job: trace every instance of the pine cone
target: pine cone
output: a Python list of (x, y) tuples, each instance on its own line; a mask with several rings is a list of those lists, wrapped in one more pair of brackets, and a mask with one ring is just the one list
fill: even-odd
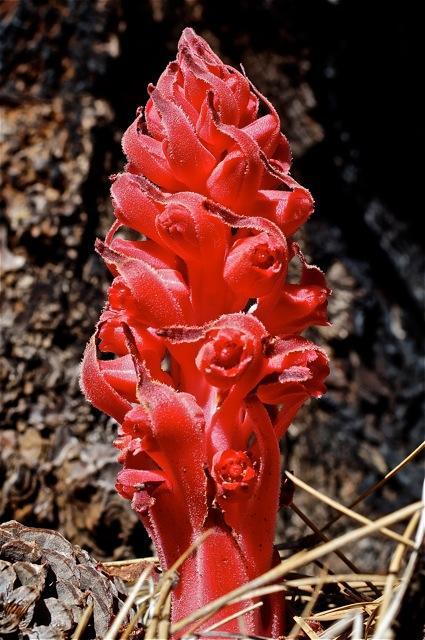
[(84, 634), (84, 639), (103, 638), (120, 604), (126, 597), (125, 589), (120, 579), (105, 574), (87, 552), (69, 542), (59, 533), (53, 530), (25, 527), (14, 520), (0, 525), (0, 637), (9, 640), (60, 640), (70, 638), (86, 608), (93, 604), (93, 614)]

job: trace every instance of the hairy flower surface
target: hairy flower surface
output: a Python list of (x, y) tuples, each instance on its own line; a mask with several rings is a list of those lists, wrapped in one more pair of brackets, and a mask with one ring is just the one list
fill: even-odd
[[(289, 175), (291, 154), (275, 109), (240, 72), (224, 64), (192, 29), (185, 29), (180, 39), (177, 60), (169, 64), (155, 86), (149, 86), (147, 104), (123, 136), (123, 148), (128, 160), (124, 173), (114, 176), (111, 191), (116, 218), (105, 240), (95, 243), (113, 278), (97, 329), (85, 352), (81, 378), (86, 398), (120, 424), (115, 444), (123, 468), (117, 479), (117, 491), (132, 504), (153, 540), (164, 569), (170, 566), (200, 534), (209, 529), (213, 532), (182, 567), (173, 598), (173, 621), (269, 569), (279, 559), (272, 545), (281, 484), (279, 442), (301, 405), (310, 398), (322, 396), (329, 363), (324, 352), (299, 334), (310, 326), (327, 324), (326, 304), (329, 293), (322, 271), (308, 264), (292, 236), (313, 212), (312, 195)], [(244, 615), (247, 633), (277, 637), (284, 632), (283, 597), (265, 597), (263, 606)], [(288, 264), (297, 260), (301, 268), (298, 282), (288, 281)], [(237, 603), (208, 621), (207, 625), (243, 607)], [(228, 632), (238, 631), (238, 623), (232, 620), (221, 627)]]

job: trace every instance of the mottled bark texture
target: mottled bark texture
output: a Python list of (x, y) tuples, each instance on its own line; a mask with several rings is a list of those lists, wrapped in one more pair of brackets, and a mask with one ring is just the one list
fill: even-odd
[[(334, 293), (329, 310), (335, 326), (317, 332), (332, 354), (333, 370), (326, 398), (306, 409), (290, 429), (285, 463), (313, 485), (347, 502), (401, 460), (422, 438), (423, 373), (420, 362), (422, 325), (423, 275), (415, 190), (405, 185), (415, 183), (413, 156), (416, 124), (409, 105), (415, 102), (405, 69), (410, 63), (403, 34), (408, 31), (407, 18), (388, 6), (375, 18), (368, 3), (330, 2), (323, 0), (288, 2), (201, 1), (63, 0), (51, 1), (20, 0), (2, 2), (2, 165), (4, 190), (2, 197), (3, 335), (2, 378), (4, 413), (0, 442), (1, 519), (15, 518), (26, 524), (57, 528), (73, 542), (85, 545), (99, 557), (142, 554), (149, 550), (133, 514), (113, 488), (116, 466), (111, 445), (113, 425), (87, 404), (77, 386), (79, 360), (106, 294), (107, 273), (92, 251), (94, 235), (103, 235), (112, 218), (108, 202), (108, 174), (123, 168), (119, 140), (139, 104), (146, 102), (145, 84), (156, 79), (173, 52), (182, 28), (190, 23), (231, 63), (243, 62), (255, 84), (276, 104), (295, 153), (296, 176), (318, 196), (318, 208), (301, 243), (313, 261), (325, 268)], [(365, 505), (365, 512), (375, 516), (401, 505), (417, 496), (421, 470), (415, 463)], [(360, 568), (368, 571), (380, 567), (389, 550), (381, 538), (354, 552)], [(329, 513), (297, 492), (296, 501), (320, 525)], [(285, 510), (286, 540), (304, 533), (298, 520)]]

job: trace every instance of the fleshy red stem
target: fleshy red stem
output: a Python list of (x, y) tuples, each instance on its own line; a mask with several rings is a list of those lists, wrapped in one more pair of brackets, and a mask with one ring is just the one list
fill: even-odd
[[(173, 594), (173, 616), (174, 622), (183, 618), (190, 612), (205, 605), (242, 585), (254, 577), (249, 570), (245, 559), (231, 533), (223, 524), (213, 525), (213, 532), (191, 558), (186, 561), (179, 572), (179, 582)], [(242, 616), (247, 633), (276, 638), (281, 633), (284, 621), (284, 599), (280, 596), (261, 598), (264, 606)], [(254, 600), (247, 600), (227, 606), (210, 617), (197, 628), (198, 632), (235, 613), (254, 603)], [(219, 630), (240, 634), (241, 627), (237, 619), (219, 626)]]

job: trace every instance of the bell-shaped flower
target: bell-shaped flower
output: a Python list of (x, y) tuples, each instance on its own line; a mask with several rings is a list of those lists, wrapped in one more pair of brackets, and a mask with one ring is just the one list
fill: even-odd
[(309, 341), (297, 335), (282, 339), (272, 340), (268, 349), (268, 363), (267, 370), (268, 374), (257, 389), (257, 396), (264, 404), (278, 405), (278, 414), (274, 423), (278, 438), (280, 438), (291, 423), (300, 406), (310, 397), (320, 398), (326, 390), (324, 382), (329, 373), (328, 358), (324, 351)]
[(255, 235), (237, 240), (233, 245), (231, 250), (227, 256), (224, 268), (225, 281), (241, 301), (248, 298), (255, 298), (269, 294), (274, 290), (277, 284), (283, 280), (287, 269), (285, 247), (277, 243), (264, 232)]
[(276, 335), (287, 335), (301, 332), (313, 325), (328, 325), (327, 306), (327, 300), (330, 294), (330, 290), (327, 286), (324, 274), (317, 266), (308, 265), (298, 245), (294, 245), (294, 255), (299, 257), (302, 266), (299, 284), (285, 283), (278, 295), (268, 295), (259, 299), (255, 314), (264, 324), (269, 332)]

